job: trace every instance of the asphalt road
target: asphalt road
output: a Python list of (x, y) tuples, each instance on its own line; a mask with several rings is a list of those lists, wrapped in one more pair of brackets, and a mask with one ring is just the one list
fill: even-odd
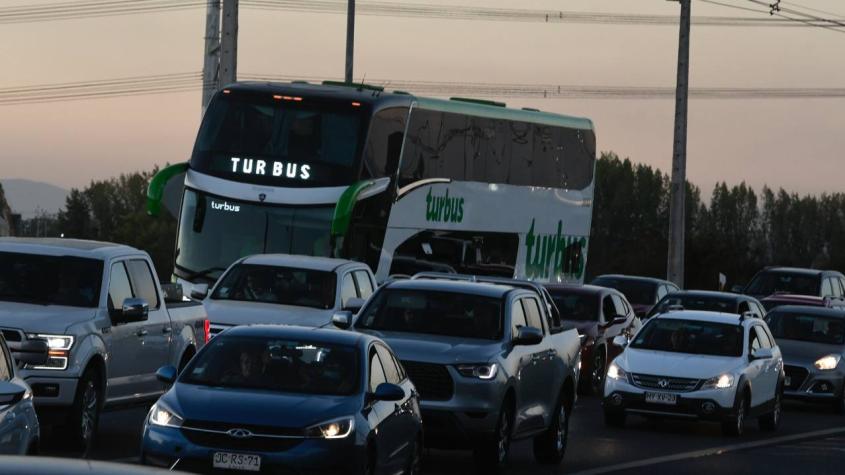
[[(819, 474), (842, 474), (845, 466), (845, 416), (835, 416), (824, 407), (793, 403), (787, 405), (780, 430), (774, 433), (760, 432), (753, 421), (749, 421), (746, 434), (739, 438), (722, 436), (719, 425), (679, 421), (653, 421), (630, 416), (624, 429), (609, 429), (604, 426), (598, 399), (581, 397), (571, 419), (570, 443), (563, 464), (558, 467), (542, 466), (534, 462), (530, 441), (519, 441), (513, 445), (506, 473), (529, 474), (576, 473), (580, 475), (607, 473), (644, 474), (749, 474), (764, 473), (768, 475), (804, 473)], [(105, 413), (101, 420), (99, 438), (90, 458), (132, 463), (137, 461), (142, 422), (147, 410), (140, 408)], [(445, 475), (474, 473), (474, 466), (470, 452), (428, 451), (425, 460), (425, 472)], [(74, 457), (78, 455), (63, 451), (58, 440), (47, 439), (42, 449), (43, 455)]]

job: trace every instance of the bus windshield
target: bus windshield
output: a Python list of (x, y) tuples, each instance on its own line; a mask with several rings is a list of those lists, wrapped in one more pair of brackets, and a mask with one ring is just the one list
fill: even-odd
[(354, 182), (358, 163), (360, 139), (366, 130), (361, 105), (353, 106), (351, 102), (323, 101), (308, 98), (281, 96), (254, 92), (232, 91), (231, 93), (218, 96), (210, 105), (200, 130), (191, 161), (192, 169), (224, 178), (267, 185), (297, 187), (342, 186)]
[(214, 281), (235, 260), (248, 255), (266, 253), (277, 253), (328, 256), (330, 249), (330, 229), (334, 206), (306, 207), (289, 207), (254, 204), (211, 196), (186, 188), (182, 207), (177, 241), (176, 260), (176, 270), (178, 276), (189, 281)]

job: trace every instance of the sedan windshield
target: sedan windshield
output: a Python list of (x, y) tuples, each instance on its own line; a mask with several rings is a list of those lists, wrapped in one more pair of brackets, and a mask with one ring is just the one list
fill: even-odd
[(554, 302), (560, 312), (562, 320), (579, 321), (599, 321), (598, 302), (597, 297), (593, 295), (574, 293), (566, 294), (556, 291), (552, 296)]
[(817, 343), (841, 345), (845, 343), (845, 318), (827, 317), (791, 312), (774, 311), (767, 316), (766, 320), (774, 337), (780, 339), (804, 341)]
[(681, 295), (670, 295), (663, 298), (654, 308), (650, 313), (652, 315), (667, 312), (672, 306), (678, 306), (682, 307), (686, 310), (695, 310), (712, 311), (726, 313), (737, 313), (737, 304), (735, 299), (711, 296)]
[(594, 285), (616, 289), (624, 294), (626, 298), (630, 303), (638, 305), (651, 305), (655, 303), (657, 286), (655, 283), (628, 279), (622, 279), (601, 277), (594, 280), (591, 285)]
[(650, 319), (646, 325), (636, 336), (630, 347), (641, 349), (693, 354), (738, 357), (743, 354), (743, 328), (738, 325), (725, 324), (692, 320), (661, 318)]
[(762, 272), (753, 279), (748, 286), (746, 293), (752, 295), (771, 295), (777, 293), (786, 293), (802, 295), (820, 295), (820, 277), (818, 276), (784, 272)]
[(211, 296), (212, 299), (246, 301), (329, 309), (334, 307), (335, 297), (336, 276), (334, 272), (261, 265), (239, 264), (226, 274)]
[(53, 256), (18, 253), (0, 252), (0, 301), (5, 301), (93, 308), (99, 305), (100, 288), (102, 283), (103, 261), (69, 256)]
[(359, 319), (358, 328), (385, 331), (443, 335), (458, 337), (497, 340), (501, 339), (503, 332), (502, 302), (495, 298), (475, 295), (446, 292), (418, 290), (399, 290), (387, 289), (378, 292)]
[(322, 395), (351, 395), (358, 389), (359, 375), (358, 351), (353, 347), (267, 337), (245, 336), (228, 336), (223, 334), (213, 339), (184, 372), (180, 382), (206, 386), (268, 390), (282, 392)]

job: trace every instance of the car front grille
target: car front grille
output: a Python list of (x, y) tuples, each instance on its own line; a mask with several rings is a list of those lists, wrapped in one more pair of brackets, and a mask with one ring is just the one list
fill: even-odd
[(446, 366), (437, 364), (424, 363), (408, 361), (402, 361), (402, 364), (406, 370), (410, 378), (423, 400), (437, 400), (444, 401), (452, 398), (454, 391), (454, 382)]
[(688, 392), (696, 390), (700, 385), (700, 380), (696, 379), (672, 377), (632, 373), (631, 375), (632, 383), (640, 388), (680, 392)]
[[(201, 446), (225, 450), (237, 450), (271, 452), (281, 452), (294, 447), (301, 443), (303, 439), (302, 430), (264, 426), (214, 422), (206, 421), (188, 420), (183, 423), (181, 431), (190, 442)], [(252, 435), (245, 437), (235, 437), (228, 432), (233, 430), (247, 431)]]
[(808, 375), (808, 371), (804, 368), (796, 366), (785, 365), (784, 370), (785, 374), (790, 380), (788, 385), (786, 385), (786, 389), (791, 390), (798, 390), (802, 385), (805, 381)]

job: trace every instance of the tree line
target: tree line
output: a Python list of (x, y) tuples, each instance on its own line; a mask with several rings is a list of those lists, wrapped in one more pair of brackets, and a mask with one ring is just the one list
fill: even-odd
[[(686, 193), (685, 287), (690, 288), (717, 289), (719, 272), (727, 276), (728, 286), (746, 283), (757, 270), (766, 265), (782, 265), (837, 269), (845, 269), (845, 193), (801, 196), (781, 189), (775, 191), (765, 186), (759, 194), (745, 183), (730, 186), (721, 181), (712, 191), (709, 201), (705, 201), (699, 188), (687, 182)], [(621, 159), (615, 153), (603, 153), (597, 162), (594, 207), (587, 268), (587, 280), (600, 274), (615, 273), (665, 277), (666, 271), (670, 179), (667, 174), (653, 167)], [(126, 174), (106, 180), (92, 181), (85, 189), (71, 189), (63, 211), (40, 227), (42, 234), (124, 243), (150, 252), (162, 279), (168, 280), (173, 266), (176, 220), (165, 212), (156, 218), (146, 215), (146, 190), (148, 182), (157, 170)]]

